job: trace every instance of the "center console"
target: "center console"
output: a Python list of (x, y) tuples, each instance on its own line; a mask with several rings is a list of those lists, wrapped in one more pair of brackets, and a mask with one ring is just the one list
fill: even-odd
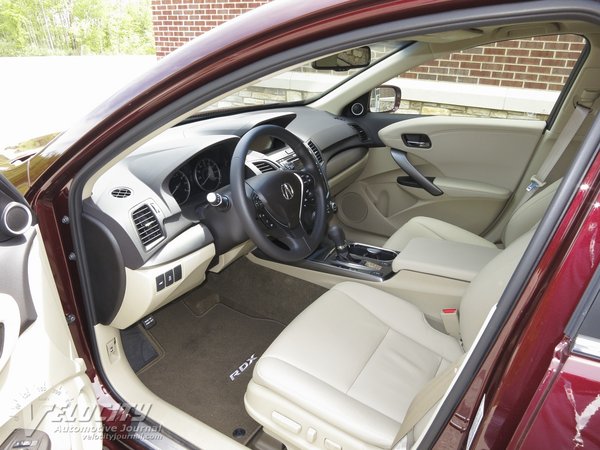
[(342, 228), (336, 225), (330, 225), (328, 231), (329, 240), (325, 240), (315, 252), (306, 259), (297, 263), (299, 267), (361, 280), (377, 282), (383, 281), (393, 276), (393, 269), (392, 264), (399, 252), (361, 243), (347, 242)]
[(392, 264), (399, 252), (391, 250), (360, 243), (347, 243), (347, 253), (341, 254), (335, 244), (325, 243), (307, 259), (299, 262), (297, 266), (319, 271), (367, 281), (381, 282), (393, 276), (393, 271)]
[[(393, 266), (394, 259), (398, 256), (400, 252), (371, 245), (346, 241), (343, 230), (335, 225), (330, 225), (328, 232), (329, 239), (325, 239), (316, 250), (306, 259), (296, 262), (288, 263), (289, 265), (320, 272), (360, 280), (374, 282), (382, 282), (389, 279), (394, 275)], [(258, 249), (252, 253), (263, 261), (271, 259)]]
[(415, 304), (425, 315), (430, 324), (445, 333), (441, 312), (449, 308), (456, 309), (470, 284), (483, 267), (502, 251), (494, 246), (485, 246), (428, 238), (414, 238), (400, 252), (371, 245), (346, 241), (343, 231), (333, 224), (329, 229), (328, 236), (314, 253), (304, 260), (294, 263), (281, 264), (271, 260), (258, 250), (253, 251), (256, 262), (297, 277), (310, 280), (326, 288), (330, 288), (341, 282), (352, 279), (362, 281)]

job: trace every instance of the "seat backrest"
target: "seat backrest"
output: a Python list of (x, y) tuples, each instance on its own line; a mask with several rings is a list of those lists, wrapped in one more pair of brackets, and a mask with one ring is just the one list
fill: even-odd
[(520, 236), (524, 234), (540, 221), (548, 207), (556, 192), (562, 179), (562, 178), (547, 186), (515, 210), (509, 220), (504, 230), (502, 238), (502, 242), (507, 246), (516, 240)]
[(513, 242), (486, 265), (471, 282), (460, 303), (459, 310), (460, 333), (463, 343), (464, 350), (468, 351), (473, 344), (477, 335), (492, 307), (498, 302), (529, 243), (535, 230), (531, 229)]

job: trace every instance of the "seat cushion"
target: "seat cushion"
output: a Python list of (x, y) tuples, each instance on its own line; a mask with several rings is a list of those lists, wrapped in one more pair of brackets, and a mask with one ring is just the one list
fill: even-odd
[[(273, 411), (280, 413), (283, 404), (290, 403), (362, 442), (381, 448), (391, 448), (412, 400), (422, 387), (461, 356), (464, 352), (457, 340), (430, 327), (421, 312), (413, 305), (394, 296), (374, 288), (353, 282), (348, 282), (337, 285), (318, 299), (289, 325), (263, 355), (255, 367), (252, 381), (246, 396), (247, 409), (252, 416), (275, 434), (282, 435), (286, 431), (278, 429), (271, 416)], [(264, 396), (249, 395), (252, 389), (267, 388), (278, 399), (273, 404)], [(292, 408), (288, 408), (287, 417), (307, 428), (302, 417), (289, 417)]]
[(410, 240), (417, 237), (447, 240), (463, 243), (482, 246), (492, 248), (496, 248), (493, 243), (473, 233), (443, 221), (427, 217), (418, 216), (410, 220), (395, 232), (385, 243), (382, 247), (402, 251)]

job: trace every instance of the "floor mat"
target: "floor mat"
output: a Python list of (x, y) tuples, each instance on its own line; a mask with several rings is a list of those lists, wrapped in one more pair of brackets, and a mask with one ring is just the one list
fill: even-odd
[[(227, 435), (236, 437), (244, 445), (260, 427), (244, 410), (243, 397), (254, 366), (254, 358), (258, 358), (284, 328), (282, 324), (272, 320), (249, 316), (221, 303), (218, 296), (208, 294), (198, 302), (208, 305), (202, 314), (193, 313), (183, 301), (176, 302), (154, 314), (158, 323), (148, 331), (160, 344), (165, 353), (163, 358), (139, 374), (141, 381), (156, 394), (186, 412)], [(239, 429), (246, 430), (241, 437)]]
[(134, 371), (138, 372), (152, 363), (158, 358), (164, 356), (161, 348), (155, 344), (140, 325), (136, 325), (121, 331), (121, 339), (127, 359)]
[(198, 298), (198, 292), (202, 292), (201, 297), (207, 296), (209, 292), (220, 295), (220, 301), (236, 310), (254, 317), (261, 317), (275, 320), (287, 325), (301, 312), (320, 296), (327, 291), (325, 288), (308, 282), (255, 264), (245, 258), (242, 258), (218, 274), (208, 273), (206, 282), (195, 291), (190, 292), (183, 297), (192, 306), (188, 300), (195, 302)]

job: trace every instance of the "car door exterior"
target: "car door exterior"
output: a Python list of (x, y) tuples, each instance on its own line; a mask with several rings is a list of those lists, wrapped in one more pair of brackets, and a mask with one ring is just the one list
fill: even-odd
[(37, 226), (32, 225), (31, 214), (25, 201), (0, 174), (0, 203), (2, 223), (0, 227), (0, 260), (2, 264), (0, 275), (0, 446), (2, 450), (12, 448), (38, 449), (63, 448), (98, 449), (102, 447), (102, 424), (94, 390), (87, 374), (84, 361), (78, 357), (67, 323)]

